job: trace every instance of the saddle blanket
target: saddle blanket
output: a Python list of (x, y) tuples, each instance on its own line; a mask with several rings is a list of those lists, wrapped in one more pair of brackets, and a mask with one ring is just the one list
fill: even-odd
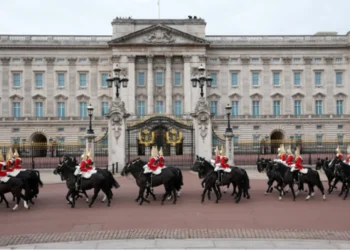
[(0, 180), (1, 183), (5, 183), (11, 178), (7, 176), (3, 177), (1, 177)]
[(229, 173), (233, 170), (230, 168), (221, 168), (221, 164), (216, 164), (216, 166), (214, 170), (216, 172), (220, 170), (224, 170), (222, 171)]
[(91, 178), (92, 175), (98, 172), (96, 171), (98, 170), (89, 170), (88, 172), (84, 172), (81, 174), (82, 178), (87, 179)]
[[(144, 169), (144, 174), (153, 173), (151, 174), (157, 175), (161, 174), (162, 168), (158, 167), (156, 170), (151, 170), (147, 164), (143, 167)], [(165, 165), (163, 168), (166, 168)]]
[(8, 172), (7, 175), (12, 177), (16, 177), (21, 171), (25, 171), (25, 169), (16, 169), (11, 172)]
[[(307, 174), (309, 169), (308, 168), (304, 168), (298, 171), (301, 173), (306, 174)], [(291, 170), (289, 171), (294, 172), (295, 170), (299, 170), (295, 167), (295, 165), (294, 163), (291, 167)]]

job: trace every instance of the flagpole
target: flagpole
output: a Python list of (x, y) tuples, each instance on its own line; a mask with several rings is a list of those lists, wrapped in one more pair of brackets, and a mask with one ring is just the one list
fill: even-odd
[(160, 19), (160, 0), (158, 0), (158, 19)]

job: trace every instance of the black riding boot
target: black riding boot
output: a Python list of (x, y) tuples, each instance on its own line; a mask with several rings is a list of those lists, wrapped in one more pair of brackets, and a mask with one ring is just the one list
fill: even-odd
[(219, 170), (217, 171), (218, 177), (218, 178), (216, 182), (216, 185), (221, 185), (222, 175), (221, 170)]
[(299, 186), (299, 190), (304, 190), (303, 184), (304, 186), (303, 179), (303, 174), (299, 172), (298, 177)]
[(81, 176), (79, 176), (81, 175), (77, 176), (77, 180), (75, 184), (76, 190), (76, 191), (80, 191), (79, 190), (81, 186)]

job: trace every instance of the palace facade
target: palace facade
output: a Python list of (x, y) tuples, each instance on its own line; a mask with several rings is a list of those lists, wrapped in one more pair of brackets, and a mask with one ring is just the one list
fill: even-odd
[(222, 136), (227, 125), (225, 106), (232, 103), (231, 123), (235, 136), (235, 143), (242, 141), (258, 141), (263, 138), (278, 139), (314, 140), (320, 142), (328, 140), (342, 141), (349, 139), (350, 125), (349, 81), (350, 77), (350, 34), (320, 33), (313, 35), (287, 36), (241, 36), (227, 35), (217, 36), (207, 35), (205, 31), (206, 23), (204, 19), (154, 20), (116, 18), (112, 22), (112, 35), (102, 36), (0, 35), (0, 141), (4, 143), (13, 142), (47, 142), (51, 139), (63, 143), (83, 142), (89, 124), (87, 106), (91, 103), (94, 108), (92, 123), (96, 135), (101, 137), (106, 133), (108, 108), (117, 90), (108, 88), (107, 78), (117, 64), (129, 80), (127, 88), (120, 88), (120, 95), (130, 116), (128, 120), (132, 122), (148, 115), (163, 114), (185, 120), (191, 120), (190, 114), (194, 109), (201, 89), (192, 87), (191, 78), (201, 64), (213, 80), (211, 88), (204, 87), (204, 93), (209, 101), (215, 133)]

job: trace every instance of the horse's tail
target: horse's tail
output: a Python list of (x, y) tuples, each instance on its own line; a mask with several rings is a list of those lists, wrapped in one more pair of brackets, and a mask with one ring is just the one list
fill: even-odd
[(245, 188), (246, 190), (250, 189), (250, 182), (249, 177), (245, 169), (242, 169), (244, 174), (243, 173), (244, 178), (244, 182)]
[(177, 170), (179, 177), (180, 186), (183, 186), (183, 176), (181, 171), (178, 167)]
[(115, 179), (111, 172), (108, 171), (108, 174), (112, 184), (112, 186), (116, 188), (116, 189), (120, 187), (120, 185)]
[(317, 185), (321, 191), (324, 191), (324, 187), (322, 182), (321, 179), (320, 175), (318, 171), (315, 171), (317, 179), (318, 185)]
[(36, 174), (38, 178), (38, 183), (40, 187), (43, 187), (43, 182), (41, 180), (40, 176), (40, 172), (38, 170), (34, 170), (34, 171)]

